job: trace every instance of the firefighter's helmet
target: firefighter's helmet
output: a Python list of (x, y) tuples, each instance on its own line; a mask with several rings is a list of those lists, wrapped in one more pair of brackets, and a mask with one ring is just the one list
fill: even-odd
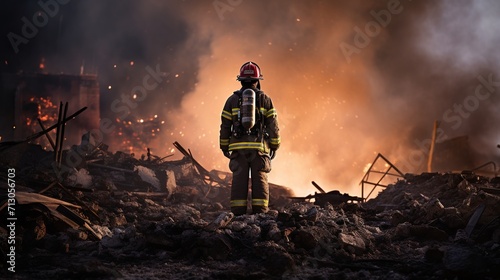
[(239, 81), (249, 81), (262, 80), (263, 78), (260, 68), (256, 63), (250, 61), (243, 64), (240, 69), (240, 73), (237, 77), (238, 82)]

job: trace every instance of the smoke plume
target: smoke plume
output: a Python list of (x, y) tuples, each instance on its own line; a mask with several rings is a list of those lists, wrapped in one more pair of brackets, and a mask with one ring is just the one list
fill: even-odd
[[(159, 65), (165, 80), (131, 111), (131, 115), (145, 118), (158, 114), (166, 124), (149, 144), (157, 154), (164, 155), (173, 152), (171, 142), (178, 141), (192, 151), (194, 156), (207, 168), (228, 171), (227, 162), (218, 148), (220, 114), (226, 98), (239, 87), (236, 77), (240, 66), (247, 61), (254, 61), (261, 67), (264, 77), (261, 88), (271, 97), (277, 109), (283, 143), (274, 162), (269, 181), (292, 188), (298, 196), (316, 191), (309, 182), (314, 180), (326, 190), (337, 189), (355, 196), (360, 194), (359, 182), (368, 166), (380, 152), (404, 172), (425, 172), (429, 142), (434, 121), (439, 121), (438, 143), (466, 134), (477, 156), (471, 166), (498, 158), (496, 147), (499, 135), (491, 123), (497, 119), (499, 70), (500, 54), (494, 50), (500, 42), (498, 13), (500, 6), (495, 0), (475, 1), (346, 1), (150, 1), (78, 1), (65, 7), (58, 52), (52, 54), (51, 61), (70, 59), (73, 69), (82, 62), (97, 69), (103, 86), (112, 85), (112, 90), (102, 92), (105, 109), (122, 94), (131, 94), (131, 89), (142, 82), (145, 67)], [(116, 114), (109, 111), (103, 113), (113, 119)], [(130, 69), (130, 61), (136, 64)]]

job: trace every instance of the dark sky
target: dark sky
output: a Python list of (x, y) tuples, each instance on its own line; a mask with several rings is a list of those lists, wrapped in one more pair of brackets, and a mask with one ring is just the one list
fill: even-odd
[(19, 43), (17, 54), (9, 38), (14, 33), (23, 37), (23, 20), (43, 22), (43, 8), (35, 1), (6, 0), (0, 13), (2, 19), (1, 72), (37, 72), (43, 58), (46, 72), (78, 74), (83, 64), (85, 73), (98, 74), (101, 87), (101, 109), (103, 117), (117, 118), (110, 104), (123, 95), (130, 96), (134, 87), (142, 84), (148, 67), (161, 70), (162, 80), (133, 111), (133, 116), (144, 119), (156, 114), (168, 123), (165, 130), (151, 145), (163, 155), (172, 152), (171, 142), (178, 141), (192, 149), (206, 167), (227, 170), (227, 163), (218, 150), (218, 133), (221, 109), (227, 96), (239, 86), (234, 77), (244, 61), (253, 60), (261, 66), (264, 75), (263, 88), (273, 99), (277, 107), (283, 136), (283, 146), (278, 154), (271, 177), (273, 182), (286, 184), (304, 194), (312, 191), (310, 180), (323, 181), (326, 189), (337, 188), (356, 193), (363, 171), (379, 151), (407, 172), (418, 172), (425, 168), (425, 144), (430, 138), (433, 122), (440, 121), (438, 143), (467, 134), (480, 163), (497, 158), (500, 135), (497, 126), (499, 118), (500, 54), (497, 49), (500, 44), (500, 2), (493, 0), (465, 1), (395, 1), (277, 1), (221, 0), (217, 1), (99, 0), (46, 1), (42, 3), (58, 3), (58, 8), (26, 43)]
[[(163, 72), (179, 71), (189, 73), (174, 85), (164, 83), (164, 89), (181, 92), (190, 91), (194, 83), (197, 64), (192, 58), (206, 53), (208, 42), (201, 42), (186, 49), (186, 42), (192, 32), (182, 10), (189, 7), (179, 1), (168, 2), (158, 1), (101, 1), (97, 0), (81, 1), (41, 1), (44, 5), (39, 5), (37, 1), (18, 1), (11, 0), (3, 2), (4, 7), (1, 11), (2, 17), (1, 33), (3, 38), (1, 47), (2, 63), (1, 70), (9, 72), (37, 72), (42, 58), (45, 63), (45, 72), (56, 73), (79, 74), (83, 65), (85, 73), (98, 74), (103, 90), (110, 84), (115, 88), (115, 96), (120, 90), (127, 91), (126, 85), (134, 86), (135, 79), (129, 76), (140, 75), (145, 66), (160, 64)], [(114, 98), (113, 92), (103, 95), (103, 106)], [(178, 105), (181, 95), (173, 95), (168, 100)], [(129, 67), (132, 60), (135, 67)]]

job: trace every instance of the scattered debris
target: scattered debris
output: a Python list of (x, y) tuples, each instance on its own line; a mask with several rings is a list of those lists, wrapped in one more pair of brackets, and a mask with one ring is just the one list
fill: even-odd
[[(77, 150), (82, 157), (81, 162), (64, 173), (64, 181), (59, 181), (54, 173), (52, 153), (39, 150), (26, 144), (12, 146), (3, 153), (22, 153), (16, 157), (0, 157), (0, 166), (15, 166), (18, 173), (16, 200), (24, 219), (16, 237), (20, 245), (17, 272), (23, 278), (70, 278), (83, 275), (105, 278), (232, 279), (277, 279), (281, 278), (302, 279), (358, 279), (427, 279), (473, 277), (493, 280), (500, 272), (500, 180), (478, 176), (472, 173), (456, 174), (447, 173), (399, 174), (397, 182), (388, 185), (374, 198), (368, 200), (335, 191), (326, 192), (317, 184), (312, 182), (319, 192), (305, 197), (295, 197), (289, 189), (271, 183), (271, 210), (265, 214), (236, 216), (228, 212), (231, 174), (219, 171), (208, 171), (193, 158), (192, 154), (176, 142), (175, 146), (184, 154), (183, 160), (169, 161), (150, 155), (137, 159), (123, 152), (110, 153), (104, 144), (95, 142), (91, 135), (85, 135), (80, 145), (64, 151), (63, 155)], [(7, 229), (2, 226), (0, 230), (1, 257), (6, 259)], [(26, 165), (33, 156), (25, 153), (36, 152), (38, 160)], [(2, 182), (0, 188), (8, 188)]]

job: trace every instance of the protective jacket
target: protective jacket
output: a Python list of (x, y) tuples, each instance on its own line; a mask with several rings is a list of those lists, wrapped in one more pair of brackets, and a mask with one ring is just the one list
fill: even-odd
[(277, 113), (270, 98), (262, 91), (255, 89), (257, 97), (257, 107), (258, 109), (256, 125), (251, 129), (250, 133), (244, 131), (239, 118), (240, 114), (241, 100), (241, 96), (243, 89), (234, 92), (234, 93), (229, 97), (224, 106), (221, 116), (220, 139), (220, 148), (224, 151), (233, 151), (243, 149), (254, 149), (266, 153), (271, 149), (277, 150), (280, 145), (280, 138), (277, 117)]
[(263, 92), (256, 88), (252, 88), (256, 93), (256, 115), (257, 119), (254, 126), (249, 130), (245, 130), (241, 122), (241, 117), (242, 93), (245, 88), (236, 91), (229, 97), (224, 106), (221, 116), (220, 139), (220, 148), (224, 151), (231, 151), (229, 167), (233, 174), (231, 192), (231, 199), (230, 203), (232, 212), (237, 215), (241, 215), (247, 213), (248, 191), (248, 176), (250, 170), (251, 176), (251, 185), (252, 195), (251, 204), (253, 213), (264, 213), (268, 211), (269, 197), (269, 190), (267, 174), (271, 169), (271, 160), (268, 154), (271, 149), (276, 150), (280, 147), (280, 138), (276, 111), (270, 98)]

